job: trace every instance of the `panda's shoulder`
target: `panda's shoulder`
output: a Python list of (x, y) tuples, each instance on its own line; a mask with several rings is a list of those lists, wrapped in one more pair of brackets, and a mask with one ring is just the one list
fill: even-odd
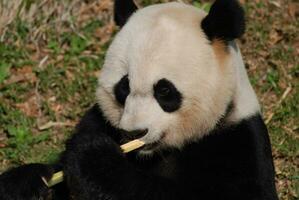
[[(257, 113), (249, 117), (245, 118), (226, 126), (217, 127), (212, 131), (202, 138), (191, 144), (187, 146), (186, 151), (190, 154), (194, 154), (194, 156), (198, 156), (200, 158), (206, 158), (208, 162), (219, 159), (220, 161), (224, 158), (230, 159), (234, 162), (238, 162), (238, 161), (242, 162), (243, 158), (250, 157), (255, 156), (255, 152), (261, 151), (262, 152), (265, 148), (270, 150), (271, 146), (269, 140), (268, 132), (260, 113)], [(237, 159), (236, 161), (232, 160)]]
[[(237, 146), (246, 148), (252, 147), (248, 145), (254, 144), (258, 145), (267, 138), (265, 138), (268, 134), (267, 129), (260, 113), (258, 112), (252, 115), (234, 122), (230, 124), (214, 128), (216, 129), (210, 132), (206, 138), (203, 139), (203, 143), (205, 142), (209, 143), (214, 141), (220, 144), (233, 146)], [(248, 144), (246, 145), (244, 146), (244, 144)]]

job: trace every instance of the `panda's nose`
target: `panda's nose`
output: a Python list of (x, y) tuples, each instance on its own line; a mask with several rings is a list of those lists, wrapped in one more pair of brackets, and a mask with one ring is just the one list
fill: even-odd
[(142, 137), (146, 135), (148, 131), (148, 129), (140, 129), (131, 131), (127, 131), (122, 129), (121, 132), (126, 137), (129, 139), (137, 139)]

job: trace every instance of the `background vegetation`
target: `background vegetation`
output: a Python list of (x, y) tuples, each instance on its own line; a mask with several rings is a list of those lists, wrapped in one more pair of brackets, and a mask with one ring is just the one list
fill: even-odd
[[(53, 162), (63, 147), (63, 143), (84, 111), (95, 102), (94, 93), (106, 50), (117, 29), (113, 23), (112, 14), (112, 0), (106, 0), (0, 0), (0, 172), (12, 166), (33, 162)], [(241, 0), (247, 14), (247, 34), (239, 41), (250, 77), (263, 107), (264, 116), (269, 128), (273, 149), (277, 174), (276, 182), (280, 198), (284, 200), (290, 200), (299, 199), (299, 139), (298, 128), (299, 113), (298, 109), (299, 97), (298, 89), (299, 61), (299, 25), (298, 14), (299, 4), (293, 0)], [(208, 10), (211, 3), (187, 0), (185, 1)], [(142, 6), (162, 1), (157, 0), (143, 0), (138, 3)]]

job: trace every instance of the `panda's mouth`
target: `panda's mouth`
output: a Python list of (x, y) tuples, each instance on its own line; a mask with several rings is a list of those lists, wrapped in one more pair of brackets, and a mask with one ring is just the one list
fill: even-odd
[(163, 133), (160, 138), (155, 141), (144, 145), (140, 150), (143, 151), (153, 151), (157, 149), (161, 146), (163, 138), (165, 138), (165, 135), (167, 134)]

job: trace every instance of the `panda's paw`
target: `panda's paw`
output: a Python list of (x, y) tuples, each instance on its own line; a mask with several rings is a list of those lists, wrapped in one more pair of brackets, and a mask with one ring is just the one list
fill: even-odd
[[(115, 143), (111, 138), (107, 137), (96, 137), (91, 140), (87, 141), (81, 140), (80, 144), (69, 145), (65, 153), (65, 157), (64, 170), (66, 177), (71, 181), (67, 184), (74, 185), (73, 182), (78, 184), (74, 184), (77, 185), (81, 182), (89, 182), (98, 185), (111, 184), (111, 180), (113, 177), (117, 177), (117, 173), (121, 173), (119, 169), (126, 165), (127, 161), (118, 144)], [(115, 174), (112, 177), (111, 174)]]
[(49, 180), (53, 174), (52, 170), (49, 166), (40, 164), (27, 164), (29, 165), (24, 165), (10, 170), (0, 175), (0, 193), (1, 199), (6, 200), (24, 199), (29, 200), (37, 199), (42, 200), (50, 199), (51, 193), (49, 188), (45, 184), (44, 180)]

